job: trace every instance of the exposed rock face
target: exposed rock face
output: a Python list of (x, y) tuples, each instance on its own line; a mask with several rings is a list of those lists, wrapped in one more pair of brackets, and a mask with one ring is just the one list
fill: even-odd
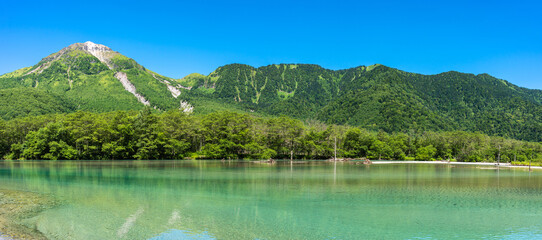
[(191, 90), (193, 88), (191, 87), (186, 87), (179, 84), (177, 86), (178, 88), (182, 88), (187, 90)]
[(164, 84), (166, 84), (168, 89), (172, 95), (173, 97), (178, 98), (179, 95), (180, 97), (181, 91), (179, 89), (171, 85), (171, 83), (169, 81), (160, 79), (156, 77), (156, 76), (153, 72), (152, 76), (157, 80)]
[(117, 72), (115, 75), (115, 76), (122, 84), (125, 89), (126, 90), (134, 95), (138, 100), (140, 102), (147, 106), (151, 105), (150, 104), (150, 102), (143, 97), (143, 96), (138, 93), (137, 92), (135, 87), (128, 79), (126, 73), (122, 72)]
[(171, 93), (173, 97), (178, 98), (178, 95), (179, 97), (181, 93), (179, 89), (176, 88), (171, 85), (167, 84), (168, 89)]
[(193, 112), (194, 108), (192, 105), (187, 102), (181, 100), (180, 103), (180, 107), (179, 109), (185, 113), (189, 114)]
[(96, 44), (92, 42), (88, 41), (78, 46), (76, 46), (81, 48), (81, 50), (85, 51), (91, 54), (97, 58), (103, 63), (107, 65), (110, 69), (113, 69), (111, 63), (111, 58), (117, 53), (113, 51), (108, 47), (100, 44)]
[(41, 73), (45, 70), (50, 67), (50, 63), (52, 62), (48, 62), (46, 63), (45, 63), (39, 66), (33, 70), (23, 75), (26, 75), (24, 76), (34, 73)]

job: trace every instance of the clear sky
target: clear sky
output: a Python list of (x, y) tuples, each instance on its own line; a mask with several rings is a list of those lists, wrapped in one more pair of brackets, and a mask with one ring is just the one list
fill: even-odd
[(279, 63), (310, 63), (333, 69), (341, 69), (378, 63), (410, 72), (433, 74), (451, 70), (472, 73), (487, 73), (524, 87), (542, 89), (542, 3), (538, 1), (462, 1), (317, 1), (207, 1), (203, 0), (181, 1), (46, 1), (2, 0), (0, 8), (0, 74), (35, 64), (45, 56), (73, 43), (89, 41), (105, 45), (137, 61), (149, 69), (169, 77), (180, 78), (192, 72), (207, 74), (220, 66), (231, 63), (241, 63), (257, 66)]

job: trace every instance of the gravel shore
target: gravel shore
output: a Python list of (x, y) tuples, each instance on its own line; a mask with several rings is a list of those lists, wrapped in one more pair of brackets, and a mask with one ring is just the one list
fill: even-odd
[(59, 203), (49, 196), (42, 194), (32, 192), (11, 190), (0, 189), (0, 240), (27, 239), (46, 239), (40, 232), (36, 230), (34, 226), (25, 220), (33, 217), (43, 211), (51, 208), (57, 205)]

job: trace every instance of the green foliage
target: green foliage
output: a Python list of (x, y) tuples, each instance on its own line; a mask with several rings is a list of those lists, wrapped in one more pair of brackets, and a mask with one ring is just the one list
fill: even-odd
[[(65, 159), (70, 160), (75, 159), (77, 152), (74, 148), (65, 142), (72, 142), (68, 133), (61, 123), (52, 123), (36, 131), (32, 131), (27, 134), (22, 153), (18, 158), (27, 159), (43, 159), (50, 160)], [(15, 148), (20, 147), (15, 144)]]
[(181, 84), (184, 87), (193, 87), (210, 88), (214, 83), (211, 78), (198, 73), (193, 73), (188, 75), (181, 79), (177, 80), (177, 82)]
[[(125, 90), (122, 85), (114, 76), (115, 73), (93, 56), (80, 51), (75, 51), (78, 53), (63, 55), (61, 58), (51, 62), (42, 61), (44, 70), (17, 77), (7, 78), (0, 78), (2, 88), (6, 88), (6, 92), (12, 92), (12, 98), (20, 100), (21, 103), (25, 102), (30, 103), (23, 108), (30, 112), (35, 112), (38, 114), (47, 114), (53, 112), (71, 112), (74, 110), (88, 110), (100, 112), (119, 110), (127, 110), (140, 109), (140, 105), (133, 95)], [(0, 105), (0, 112), (6, 112), (11, 110), (11, 105)], [(58, 105), (58, 109), (52, 110), (46, 105)], [(38, 104), (29, 104), (35, 99), (41, 102)], [(71, 106), (67, 109), (62, 107), (67, 105)], [(45, 95), (51, 95), (47, 100)], [(24, 115), (26, 114), (17, 114), (16, 116)], [(25, 91), (21, 90), (23, 88), (27, 89)], [(58, 100), (52, 100), (53, 97)], [(32, 91), (37, 93), (30, 93)]]
[(258, 112), (254, 112), (253, 110), (245, 108), (237, 104), (225, 101), (222, 101), (218, 99), (209, 98), (201, 95), (191, 94), (190, 96), (182, 95), (179, 97), (186, 101), (191, 103), (194, 108), (194, 114), (199, 115), (204, 115), (216, 112), (221, 112), (225, 111), (241, 113), (248, 113), (255, 116), (270, 116), (264, 113)]
[(69, 100), (62, 96), (44, 91), (31, 88), (16, 88), (12, 89), (0, 90), (0, 118), (5, 119), (11, 119), (19, 117), (43, 115), (48, 114), (73, 112), (76, 107)]
[[(139, 94), (145, 97), (158, 112), (177, 109), (181, 100), (189, 102), (195, 107), (194, 114), (201, 115), (221, 111), (251, 114), (255, 116), (286, 116), (303, 120), (314, 119), (325, 123), (354, 126), (373, 132), (382, 130), (388, 133), (403, 133), (403, 135), (391, 135), (389, 141), (354, 130), (341, 139), (345, 144), (344, 154), (349, 156), (362, 155), (397, 159), (416, 156), (417, 149), (410, 134), (425, 132), (454, 132), (459, 135), (459, 131), (479, 132), (489, 135), (531, 141), (542, 141), (542, 91), (525, 89), (485, 74), (478, 75), (450, 72), (434, 75), (423, 75), (405, 72), (378, 64), (335, 71), (309, 64), (285, 64), (264, 66), (257, 68), (241, 64), (232, 64), (220, 67), (207, 76), (191, 74), (180, 80), (171, 79), (147, 70), (132, 59), (114, 52), (107, 53), (110, 60), (105, 64), (82, 48), (80, 44), (75, 44), (45, 58), (36, 65), (0, 76), (0, 118), (9, 119), (18, 117), (58, 113), (68, 113), (80, 110), (96, 112), (139, 110), (143, 105), (113, 76), (118, 72), (124, 72)], [(289, 142), (290, 146), (275, 144), (236, 153), (230, 156), (265, 156), (272, 155), (271, 148), (276, 156), (286, 156), (293, 149), (307, 149), (303, 156), (324, 156), (330, 152), (330, 138), (338, 134), (331, 132), (313, 131), (309, 128), (301, 138)], [(145, 158), (165, 149), (184, 157), (187, 146), (193, 152), (193, 144), (188, 142), (168, 141), (159, 135), (149, 135), (145, 141), (125, 149), (109, 144), (101, 146), (108, 149), (112, 158), (132, 156), (134, 149), (142, 149), (138, 158)], [(436, 158), (458, 157), (462, 161), (478, 161), (486, 159), (493, 153), (483, 152), (472, 154), (469, 146), (463, 146), (464, 151), (453, 152), (452, 142), (444, 142), (442, 133), (438, 144), (434, 144)], [(182, 86), (180, 95), (177, 99), (168, 91), (168, 86)], [(244, 144), (234, 142), (212, 143), (236, 149), (250, 143)], [(211, 155), (213, 145), (209, 145), (204, 151)], [(470, 142), (482, 143), (483, 139), (472, 138)], [(254, 136), (252, 140), (258, 142), (261, 136)], [(406, 145), (403, 139), (410, 139)]]
[(385, 142), (379, 140), (375, 140), (372, 144), (371, 149), (369, 150), (371, 150), (370, 154), (372, 158), (377, 158), (377, 156), (379, 160), (383, 158), (381, 157), (388, 158), (392, 155), (392, 151), (393, 151), (389, 145)]
[(161, 155), (165, 150), (166, 141), (165, 136), (161, 130), (159, 125), (157, 116), (153, 115), (148, 107), (140, 112), (135, 119), (134, 123), (135, 135), (139, 137), (135, 141), (135, 147), (137, 150), (135, 153), (134, 158), (139, 159), (160, 159), (164, 158)]
[(144, 96), (154, 106), (160, 109), (165, 110), (174, 109), (179, 107), (179, 101), (175, 98), (172, 95), (168, 90), (166, 85), (160, 81), (162, 77), (152, 73), (145, 71), (141, 71), (140, 69), (132, 68), (133, 69), (124, 70), (126, 73), (129, 80), (136, 88), (138, 92)]
[(371, 135), (366, 132), (362, 132), (362, 130), (358, 128), (350, 128), (346, 133), (344, 144), (344, 148), (346, 152), (346, 156), (349, 157), (367, 156), (369, 149), (374, 141)]
[(248, 115), (244, 115), (228, 112), (219, 112), (210, 114), (204, 117), (202, 121), (202, 130), (207, 144), (202, 149), (204, 155), (214, 158), (222, 156), (222, 157), (235, 159), (241, 157), (246, 154), (245, 149), (245, 145), (249, 145), (254, 141), (250, 126), (252, 124), (252, 120)]
[[(6, 104), (0, 105), (0, 117), (9, 118), (34, 114), (45, 114), (57, 112), (71, 112), (75, 110), (86, 110), (98, 112), (105, 112), (119, 110), (136, 110), (141, 108), (142, 104), (129, 92), (125, 90), (123, 86), (114, 75), (119, 71), (126, 72), (129, 80), (136, 86), (138, 93), (144, 96), (154, 106), (163, 110), (179, 108), (179, 101), (175, 99), (167, 89), (167, 85), (162, 82), (174, 80), (151, 73), (133, 60), (117, 53), (112, 53), (112, 57), (109, 63), (113, 68), (113, 70), (92, 55), (78, 48), (77, 44), (72, 47), (63, 50), (44, 59), (34, 66), (11, 74), (5, 74), (0, 77), (0, 88), (11, 92), (11, 98), (18, 100), (22, 103), (30, 103), (36, 99), (41, 102), (37, 104), (28, 104), (16, 112), (13, 104)], [(56, 101), (40, 101), (46, 98), (45, 93), (53, 95)], [(31, 94), (27, 94), (36, 89), (42, 92)], [(54, 105), (58, 105), (57, 109), (51, 109)], [(68, 110), (64, 105), (69, 105)], [(25, 87), (26, 91), (20, 90)], [(25, 101), (25, 97), (30, 99)]]
[(538, 134), (542, 129), (542, 91), (525, 89), (485, 74), (477, 75), (449, 72), (436, 75), (421, 75), (401, 71), (377, 64), (369, 67), (360, 67), (337, 71), (327, 70), (315, 65), (300, 64), (296, 65), (271, 65), (258, 68), (240, 64), (231, 64), (219, 68), (208, 76), (208, 79), (217, 79), (215, 84), (207, 88), (215, 91), (202, 93), (197, 85), (188, 94), (197, 95), (201, 98), (216, 99), (258, 112), (273, 115), (285, 115), (302, 119), (315, 118), (330, 124), (346, 124), (366, 128), (375, 131), (381, 129), (391, 133), (410, 130), (419, 131), (448, 131), (455, 130), (478, 131), (491, 135), (496, 135), (520, 139), (542, 141), (542, 135)]
[(432, 160), (435, 155), (437, 151), (437, 149), (431, 145), (427, 145), (429, 146), (426, 146), (418, 148), (416, 155), (416, 158), (420, 160), (424, 160), (427, 161)]
[(458, 131), (446, 132), (419, 132), (395, 133), (389, 134), (383, 131), (376, 132), (358, 128), (323, 124), (318, 122), (304, 122), (283, 116), (276, 118), (262, 118), (247, 114), (232, 112), (219, 112), (206, 115), (187, 115), (177, 110), (159, 113), (150, 108), (146, 108), (138, 112), (123, 112), (95, 113), (79, 111), (74, 113), (20, 118), (0, 122), (0, 156), (6, 159), (178, 159), (193, 156), (216, 159), (250, 159), (289, 158), (324, 159), (334, 157), (336, 147), (338, 157), (404, 160), (408, 159), (427, 160), (443, 160), (501, 162), (522, 162), (542, 157), (542, 144), (489, 136), (484, 134)]
[[(207, 88), (211, 87), (215, 89), (210, 98), (216, 98), (243, 106), (243, 107), (264, 112), (273, 115), (279, 115), (283, 114), (288, 116), (303, 117), (307, 117), (311, 116), (310, 109), (314, 109), (319, 108), (326, 104), (337, 92), (329, 89), (335, 87), (336, 83), (327, 81), (337, 78), (338, 74), (330, 70), (324, 69), (316, 65), (289, 65), (285, 64), (265, 66), (257, 69), (247, 65), (237, 64), (233, 64), (218, 68), (208, 76), (209, 81), (217, 80), (212, 86), (206, 85)], [(195, 85), (195, 89), (200, 88)]]
[(0, 78), (10, 78), (19, 77), (23, 75), (31, 69), (33, 67), (25, 67), (27, 68), (22, 68), (13, 72), (4, 74), (5, 75), (1, 75)]
[(536, 162), (520, 161), (522, 162), (518, 161), (515, 161), (511, 163), (512, 165), (525, 166), (533, 166), (542, 167), (542, 162)]
[(119, 69), (126, 70), (135, 69), (145, 71), (145, 68), (137, 63), (136, 61), (132, 59), (119, 54), (117, 55), (116, 55), (111, 59), (112, 65), (113, 65), (115, 69)]

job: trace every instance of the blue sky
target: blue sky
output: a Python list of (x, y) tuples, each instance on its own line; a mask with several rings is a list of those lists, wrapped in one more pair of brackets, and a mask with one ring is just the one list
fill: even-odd
[(452, 70), (471, 73), (487, 73), (524, 87), (542, 89), (542, 4), (535, 1), (313, 1), (122, 1), (21, 1), (3, 0), (0, 9), (0, 74), (35, 64), (45, 56), (73, 43), (89, 41), (106, 45), (137, 61), (149, 69), (170, 77), (179, 78), (193, 72), (208, 74), (218, 67), (230, 63), (241, 63), (257, 66), (279, 63), (310, 63), (333, 69), (341, 69), (378, 63), (408, 71), (426, 74), (433, 74)]

